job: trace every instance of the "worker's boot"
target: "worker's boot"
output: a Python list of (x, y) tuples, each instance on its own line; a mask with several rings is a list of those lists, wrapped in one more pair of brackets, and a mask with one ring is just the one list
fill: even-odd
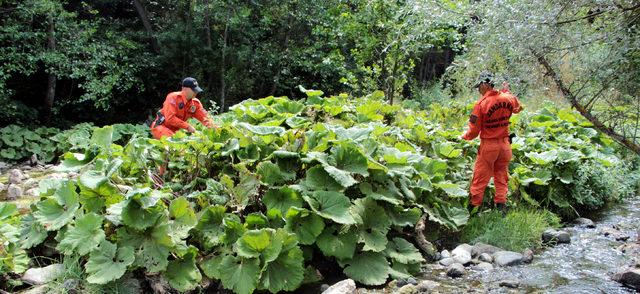
[(497, 210), (501, 213), (503, 218), (505, 218), (507, 213), (507, 208), (505, 203), (496, 203), (495, 205)]

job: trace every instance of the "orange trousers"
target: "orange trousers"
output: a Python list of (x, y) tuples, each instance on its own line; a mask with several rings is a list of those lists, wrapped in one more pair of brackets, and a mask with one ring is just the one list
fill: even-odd
[(482, 139), (475, 164), (470, 190), (471, 196), (471, 205), (476, 206), (481, 205), (485, 190), (491, 178), (494, 177), (495, 192), (494, 203), (506, 203), (506, 199), (508, 188), (508, 167), (509, 163), (512, 158), (512, 152), (508, 137), (497, 139)]
[(157, 126), (154, 125), (151, 129), (151, 132), (153, 136), (155, 139), (159, 139), (162, 137), (171, 137), (175, 132), (168, 128), (163, 125)]

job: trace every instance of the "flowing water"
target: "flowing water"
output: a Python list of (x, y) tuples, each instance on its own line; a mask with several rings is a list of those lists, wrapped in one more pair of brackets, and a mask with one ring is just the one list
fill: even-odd
[[(565, 229), (572, 234), (571, 244), (563, 244), (546, 249), (534, 257), (534, 261), (530, 264), (507, 267), (497, 267), (493, 270), (485, 272), (471, 270), (462, 278), (454, 279), (447, 277), (439, 265), (430, 265), (430, 269), (423, 279), (435, 281), (440, 284), (434, 291), (444, 293), (474, 292), (503, 293), (623, 293), (634, 293), (635, 291), (625, 287), (610, 278), (613, 274), (635, 264), (630, 255), (621, 252), (617, 248), (626, 243), (632, 243), (637, 241), (640, 216), (640, 196), (624, 201), (597, 215), (591, 216), (596, 224), (596, 228), (569, 227)], [(605, 237), (602, 230), (615, 226), (631, 238), (626, 242), (617, 241), (610, 237)], [(500, 282), (505, 280), (518, 281), (520, 285), (516, 290), (498, 286)]]

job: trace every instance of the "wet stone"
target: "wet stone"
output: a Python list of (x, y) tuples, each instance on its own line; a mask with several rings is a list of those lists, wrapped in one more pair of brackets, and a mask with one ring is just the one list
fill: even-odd
[(494, 263), (500, 266), (511, 266), (516, 265), (522, 263), (523, 257), (523, 255), (519, 253), (508, 251), (500, 251), (493, 254)]
[(454, 258), (450, 257), (449, 258), (445, 258), (440, 260), (439, 263), (440, 264), (444, 266), (448, 266), (456, 262)]
[(489, 271), (494, 269), (493, 265), (490, 263), (486, 262), (482, 262), (472, 267), (474, 270), (485, 271)]
[(613, 276), (613, 280), (614, 280), (627, 286), (633, 288), (637, 290), (640, 290), (640, 269), (633, 269), (623, 272), (619, 273)]
[(519, 287), (520, 283), (518, 281), (512, 280), (504, 280), (499, 283), (500, 288), (501, 287), (514, 288), (514, 289)]
[(418, 291), (416, 286), (412, 284), (407, 284), (409, 285), (405, 285), (398, 289), (397, 293), (402, 294), (413, 294), (418, 292)]
[(534, 256), (534, 252), (529, 248), (525, 249), (522, 255), (523, 255), (523, 263), (531, 263), (533, 260)]
[(617, 241), (623, 241), (621, 242), (627, 241), (630, 237), (630, 236), (626, 234), (615, 228), (604, 228), (602, 231), (603, 235), (614, 239)]
[(446, 274), (450, 277), (455, 278), (463, 276), (466, 272), (466, 271), (463, 265), (459, 263), (454, 263), (450, 265), (447, 268)]
[(346, 279), (339, 282), (329, 287), (329, 288), (322, 292), (322, 294), (351, 294), (356, 292), (356, 285), (354, 280), (350, 279)]
[(543, 243), (548, 244), (555, 244), (570, 243), (571, 241), (571, 237), (569, 233), (563, 230), (548, 229), (544, 231), (542, 235), (542, 239)]
[(594, 222), (591, 220), (587, 218), (582, 218), (582, 217), (574, 220), (573, 222), (576, 226), (590, 228), (594, 228), (596, 227)]
[(477, 258), (481, 261), (484, 262), (489, 263), (493, 262), (493, 259), (491, 255), (487, 253), (483, 253)]
[(427, 292), (431, 291), (440, 286), (440, 283), (434, 281), (428, 280), (422, 280), (424, 281), (420, 281), (416, 287), (417, 290), (421, 292)]
[(15, 184), (11, 184), (13, 185), (9, 185), (8, 190), (7, 188), (6, 200), (15, 200), (19, 198), (23, 195), (23, 191), (21, 187)]
[(449, 251), (445, 249), (446, 250), (442, 250), (440, 254), (443, 259), (446, 258), (452, 257), (451, 256), (451, 255)]
[(8, 180), (10, 184), (21, 184), (25, 177), (23, 173), (20, 169), (13, 169), (9, 171)]
[(475, 257), (481, 255), (482, 253), (493, 254), (498, 251), (502, 251), (502, 249), (498, 247), (492, 245), (481, 243), (477, 243), (472, 247), (471, 252), (472, 256)]

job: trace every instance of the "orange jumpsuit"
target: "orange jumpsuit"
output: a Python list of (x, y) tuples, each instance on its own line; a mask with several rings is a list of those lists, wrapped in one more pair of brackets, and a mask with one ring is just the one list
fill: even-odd
[(474, 168), (470, 191), (471, 195), (471, 205), (478, 206), (482, 203), (483, 195), (489, 180), (493, 177), (496, 191), (494, 199), (494, 203), (506, 203), (506, 198), (508, 187), (508, 165), (513, 156), (509, 140), (509, 120), (512, 114), (520, 112), (522, 108), (517, 98), (506, 90), (501, 92), (494, 90), (490, 90), (485, 93), (475, 105), (469, 120), (469, 130), (462, 136), (466, 140), (471, 140), (480, 135), (481, 142)]
[(186, 121), (190, 118), (195, 118), (208, 127), (212, 127), (213, 123), (199, 100), (195, 98), (188, 100), (181, 91), (173, 92), (168, 94), (162, 107), (161, 112), (164, 117), (164, 121), (162, 124), (158, 124), (158, 116), (151, 125), (151, 132), (154, 138), (159, 139), (164, 136), (170, 137), (177, 131), (181, 129), (186, 129), (190, 126)]

